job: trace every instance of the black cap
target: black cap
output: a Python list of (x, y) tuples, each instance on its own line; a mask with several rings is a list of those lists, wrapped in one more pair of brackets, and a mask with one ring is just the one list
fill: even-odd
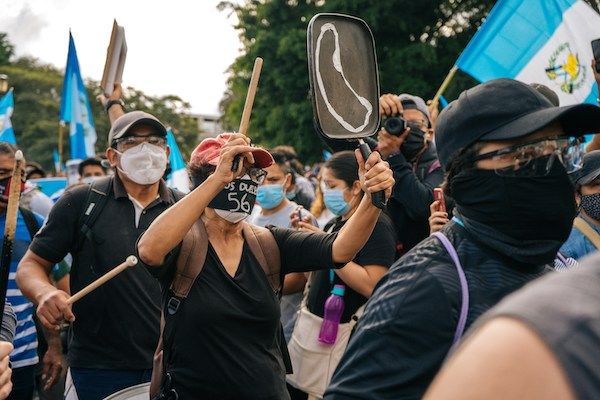
[(583, 163), (582, 168), (578, 170), (571, 174), (571, 179), (575, 185), (585, 185), (590, 183), (597, 179), (600, 175), (600, 150), (596, 150), (585, 154), (583, 158)]
[(108, 135), (108, 146), (112, 145), (113, 141), (122, 137), (126, 136), (129, 131), (134, 128), (140, 126), (149, 126), (156, 129), (156, 134), (162, 136), (166, 136), (166, 128), (157, 118), (150, 114), (142, 111), (132, 111), (121, 116), (113, 123)]
[(531, 86), (550, 101), (551, 102), (553, 106), (560, 106), (560, 101), (558, 96), (555, 91), (554, 91), (545, 85), (538, 83), (531, 83), (530, 86)]
[(435, 140), (439, 159), (443, 167), (447, 170), (453, 159), (465, 149), (478, 142), (510, 140), (526, 136), (556, 121), (561, 122), (565, 134), (569, 136), (579, 136), (589, 133), (600, 132), (600, 108), (590, 104), (581, 104), (559, 107), (555, 107), (541, 94), (532, 87), (516, 80), (501, 78), (478, 85), (461, 93), (458, 99), (450, 103), (440, 114), (437, 121)]

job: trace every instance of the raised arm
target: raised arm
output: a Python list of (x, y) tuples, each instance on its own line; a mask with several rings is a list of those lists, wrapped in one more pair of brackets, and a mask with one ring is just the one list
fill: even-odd
[(252, 164), (254, 160), (249, 148), (249, 140), (246, 136), (239, 134), (232, 134), (230, 141), (220, 150), (219, 162), (214, 173), (207, 178), (204, 182), (154, 220), (148, 229), (142, 236), (138, 244), (138, 255), (143, 262), (150, 266), (159, 266), (163, 264), (167, 254), (181, 242), (186, 234), (202, 214), (210, 202), (226, 185), (237, 177), (243, 174), (244, 163), (240, 163), (238, 171), (231, 171), (233, 160), (236, 155), (244, 153), (244, 157)]
[(394, 182), (393, 174), (389, 167), (388, 163), (382, 160), (379, 152), (373, 152), (365, 163), (360, 153), (357, 149), (355, 152), (359, 166), (359, 176), (363, 190), (365, 194), (362, 199), (356, 211), (340, 231), (336, 239), (333, 244), (333, 261), (336, 263), (346, 263), (352, 260), (368, 240), (378, 219), (381, 210), (373, 205), (371, 199), (371, 194), (380, 191), (384, 191), (386, 198), (389, 198)]
[[(103, 94), (97, 96), (97, 100), (101, 103), (103, 108), (106, 108), (107, 102), (113, 100), (122, 100), (122, 89), (121, 84), (115, 84), (114, 89), (111, 95), (107, 97)], [(111, 125), (121, 116), (125, 114), (125, 109), (116, 103), (110, 107), (107, 112)]]

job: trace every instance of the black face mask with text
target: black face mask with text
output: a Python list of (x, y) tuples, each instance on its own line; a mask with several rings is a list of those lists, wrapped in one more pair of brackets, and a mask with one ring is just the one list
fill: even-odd
[(220, 217), (229, 221), (229, 222), (236, 223), (244, 219), (251, 214), (255, 204), (258, 186), (257, 183), (250, 179), (245, 179), (248, 175), (234, 180), (226, 185), (207, 206), (213, 208)]

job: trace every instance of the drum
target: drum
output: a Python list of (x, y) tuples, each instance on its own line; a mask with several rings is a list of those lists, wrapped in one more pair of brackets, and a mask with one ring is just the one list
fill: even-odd
[(104, 400), (149, 400), (149, 394), (150, 382), (147, 383), (141, 384), (124, 389), (105, 398)]

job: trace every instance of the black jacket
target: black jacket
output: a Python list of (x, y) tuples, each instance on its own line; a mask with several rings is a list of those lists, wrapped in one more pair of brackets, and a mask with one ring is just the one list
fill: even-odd
[[(420, 399), (440, 367), (450, 348), (454, 337), (461, 305), (461, 295), (459, 279), (455, 266), (447, 252), (437, 238), (431, 237), (423, 241), (394, 264), (378, 284), (370, 299), (336, 371), (325, 396), (325, 400), (350, 399)], [(481, 315), (508, 294), (518, 289), (530, 281), (551, 270), (549, 266), (516, 265), (511, 259), (492, 250), (477, 242), (458, 224), (451, 222), (442, 230), (456, 249), (467, 278), (470, 296), (467, 328)]]
[(428, 150), (424, 153), (413, 171), (413, 165), (400, 153), (392, 156), (387, 159), (393, 172), (395, 183), (391, 197), (388, 202), (387, 211), (394, 224), (399, 242), (399, 254), (404, 254), (429, 235), (429, 226), (428, 219), (430, 215), (430, 206), (433, 201), (433, 189), (442, 184), (444, 175), (439, 163), (434, 145), (430, 143)]

